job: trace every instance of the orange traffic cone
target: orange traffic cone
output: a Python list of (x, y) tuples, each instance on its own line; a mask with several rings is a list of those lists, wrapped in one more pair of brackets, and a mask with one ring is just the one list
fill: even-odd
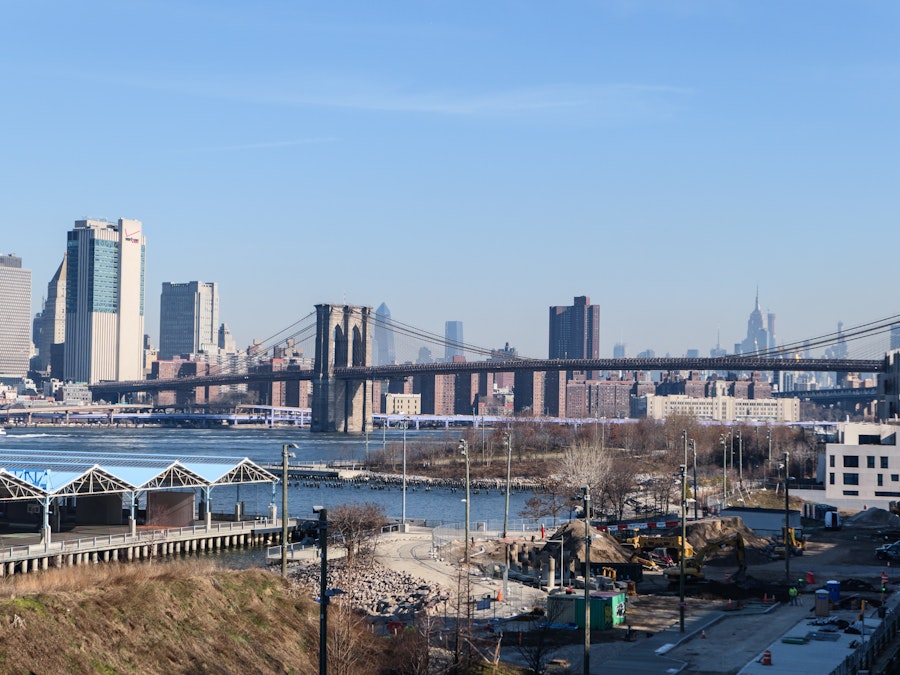
[(498, 590), (497, 593), (497, 601), (499, 602), (503, 602), (503, 595), (502, 590)]
[(767, 665), (772, 666), (771, 652), (769, 650), (765, 650), (762, 655), (760, 662), (763, 665)]
[(702, 630), (701, 633), (701, 637), (702, 639), (706, 639), (706, 637), (705, 630)]

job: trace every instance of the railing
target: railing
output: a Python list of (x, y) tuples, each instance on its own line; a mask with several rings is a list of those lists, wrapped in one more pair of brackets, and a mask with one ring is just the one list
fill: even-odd
[[(465, 523), (452, 523), (434, 528), (432, 535), (433, 547), (439, 548), (447, 545), (454, 541), (463, 541), (465, 537)], [(477, 539), (491, 539), (501, 537), (503, 530), (503, 520), (479, 520), (470, 522), (469, 531), (469, 537)], [(507, 529), (507, 534), (511, 536), (528, 535), (541, 531), (542, 523), (538, 521), (528, 520), (510, 520)], [(546, 529), (550, 527), (547, 523), (543, 523)]]
[[(16, 561), (43, 555), (51, 555), (108, 549), (120, 546), (128, 546), (138, 544), (151, 544), (163, 541), (181, 541), (201, 536), (214, 536), (220, 534), (242, 534), (252, 530), (258, 526), (258, 522), (250, 521), (215, 523), (209, 526), (198, 525), (174, 528), (164, 528), (153, 530), (141, 530), (135, 533), (121, 533), (52, 542), (48, 545), (41, 543), (16, 546), (0, 549), (0, 561)], [(263, 520), (268, 524), (268, 518)]]
[[(892, 607), (886, 611), (881, 623), (876, 627), (870, 635), (859, 635), (860, 644), (853, 652), (849, 654), (839, 666), (831, 671), (830, 675), (854, 675), (865, 670), (873, 665), (877, 657), (891, 642), (897, 635), (900, 628), (900, 614)], [(895, 672), (894, 669), (882, 672)]]

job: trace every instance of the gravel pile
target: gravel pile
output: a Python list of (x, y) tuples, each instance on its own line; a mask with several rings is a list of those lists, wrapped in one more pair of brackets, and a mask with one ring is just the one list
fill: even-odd
[[(328, 588), (333, 591), (341, 589), (331, 597), (331, 602), (343, 602), (372, 616), (391, 617), (400, 620), (410, 620), (420, 613), (428, 610), (449, 599), (450, 591), (438, 585), (430, 584), (411, 575), (390, 570), (373, 560), (358, 561), (352, 566), (348, 566), (345, 560), (328, 561)], [(314, 563), (293, 568), (290, 572), (291, 579), (314, 597), (318, 598), (320, 585), (320, 563)]]
[(900, 527), (900, 516), (883, 509), (874, 507), (859, 512), (845, 519), (845, 524), (849, 524), (855, 527), (872, 528), (896, 528)]

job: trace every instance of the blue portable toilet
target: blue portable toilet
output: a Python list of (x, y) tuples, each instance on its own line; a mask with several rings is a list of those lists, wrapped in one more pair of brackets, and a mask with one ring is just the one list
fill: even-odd
[(826, 588), (828, 592), (830, 602), (833, 604), (838, 604), (840, 601), (840, 582), (835, 580), (831, 580), (826, 582)]

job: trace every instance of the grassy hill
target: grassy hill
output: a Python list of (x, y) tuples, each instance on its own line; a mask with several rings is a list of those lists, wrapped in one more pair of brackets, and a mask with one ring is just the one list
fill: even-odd
[(0, 671), (7, 673), (316, 673), (318, 665), (318, 607), (289, 588), (280, 577), (264, 570), (223, 571), (204, 561), (158, 564), (102, 565), (64, 569), (4, 579), (0, 589)]

